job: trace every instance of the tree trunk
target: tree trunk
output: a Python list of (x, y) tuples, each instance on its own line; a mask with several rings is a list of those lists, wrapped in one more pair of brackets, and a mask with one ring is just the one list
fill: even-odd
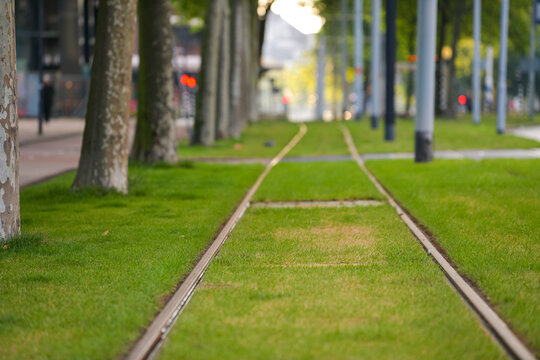
[(90, 91), (81, 154), (78, 171), (73, 185), (74, 189), (93, 186), (109, 189), (114, 189), (120, 192), (126, 193), (128, 188), (127, 179), (128, 152), (129, 108), (131, 89), (131, 63), (136, 5), (136, 0), (101, 0), (99, 4), (99, 20), (97, 28), (95, 52), (92, 69)]
[(251, 68), (252, 63), (251, 61), (252, 57), (251, 48), (251, 33), (252, 29), (251, 27), (250, 0), (244, 0), (242, 3), (242, 7), (241, 16), (243, 17), (242, 24), (242, 55), (243, 55), (241, 68), (242, 80), (242, 89), (243, 97), (245, 100), (243, 104), (244, 106), (242, 110), (244, 114), (243, 121), (240, 128), (240, 133), (245, 129), (250, 119), (250, 109), (254, 100), (254, 94), (250, 92), (250, 85), (251, 81), (250, 77), (252, 69)]
[(229, 0), (224, 0), (222, 27), (220, 37), (220, 51), (219, 72), (218, 105), (217, 126), (216, 139), (224, 139), (229, 136), (230, 98), (230, 83), (231, 43), (231, 30), (230, 32), (231, 23), (230, 19), (231, 15)]
[(194, 143), (209, 146), (213, 146), (215, 139), (218, 76), (219, 36), (221, 27), (222, 7), (223, 0), (210, 0), (208, 3), (202, 46), (201, 61), (201, 69), (199, 77), (199, 87), (196, 98), (196, 107), (194, 131)]
[(444, 78), (443, 68), (444, 60), (442, 56), (442, 50), (445, 45), (446, 37), (446, 29), (448, 22), (448, 17), (446, 11), (446, 9), (443, 5), (441, 8), (441, 20), (438, 25), (439, 27), (439, 35), (437, 51), (438, 62), (436, 68), (436, 76), (435, 99), (435, 111), (436, 115), (442, 115), (445, 109), (441, 105), (442, 101), (441, 100), (443, 92), (442, 86), (444, 86)]
[(243, 128), (247, 122), (246, 105), (246, 94), (244, 81), (245, 65), (244, 66), (245, 57), (244, 53), (245, 49), (244, 43), (245, 21), (244, 11), (246, 4), (246, 0), (232, 0), (231, 55), (232, 53), (231, 64), (231, 76), (229, 132), (232, 137), (238, 138)]
[(447, 99), (447, 110), (445, 115), (450, 118), (454, 118), (456, 115), (456, 101), (457, 97), (456, 90), (456, 82), (455, 78), (456, 74), (456, 68), (455, 61), (457, 54), (457, 46), (459, 39), (460, 35), (461, 25), (462, 19), (465, 12), (465, 5), (464, 1), (459, 1), (457, 5), (457, 9), (454, 20), (452, 32), (452, 56), (449, 63), (450, 66), (449, 71), (449, 79)]
[(257, 122), (259, 117), (258, 108), (258, 84), (260, 67), (259, 46), (261, 27), (260, 29), (261, 23), (257, 11), (257, 2), (251, 2), (251, 7), (250, 5), (248, 20), (251, 24), (250, 39), (251, 40), (249, 49), (250, 53), (250, 57), (249, 86), (250, 101), (248, 104), (248, 114), (249, 122), (253, 123)]
[[(414, 85), (415, 71), (409, 69), (406, 84), (406, 99), (405, 114), (408, 118), (410, 115), (410, 110), (412, 102), (412, 97), (414, 94)], [(411, 30), (408, 35), (408, 50), (409, 54), (414, 54), (416, 45), (415, 42), (416, 30), (416, 26), (409, 25), (411, 26)]]
[(19, 173), (18, 167), (19, 157), (18, 130), (17, 93), (16, 55), (15, 36), (15, 13), (14, 0), (0, 0), (0, 240), (5, 240), (18, 235), (20, 231)]
[(138, 0), (139, 52), (140, 61), (139, 70), (137, 124), (131, 155), (133, 159), (149, 163), (162, 162), (175, 163), (177, 159), (177, 152), (176, 131), (173, 105), (172, 32), (172, 28), (169, 20), (172, 13), (171, 5), (169, 0)]

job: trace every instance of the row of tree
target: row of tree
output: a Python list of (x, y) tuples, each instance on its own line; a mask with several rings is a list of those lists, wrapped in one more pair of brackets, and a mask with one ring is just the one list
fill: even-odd
[[(205, 27), (202, 44), (202, 63), (199, 75), (199, 86), (196, 107), (193, 143), (208, 146), (213, 145), (215, 140), (230, 137), (238, 138), (248, 122), (256, 122), (258, 118), (257, 103), (257, 82), (261, 72), (261, 53), (267, 12), (273, 1), (261, 2), (254, 0), (209, 0), (197, 9), (202, 12), (205, 8)], [(188, 5), (189, 1), (179, 2), (179, 6), (189, 6), (193, 9), (193, 4)]]
[[(177, 148), (173, 101), (173, 76), (172, 59), (173, 39), (171, 23), (172, 7), (171, 0), (100, 0), (95, 46), (83, 141), (79, 165), (72, 188), (98, 187), (128, 193), (128, 158), (147, 163), (164, 162), (172, 163), (177, 161)], [(238, 137), (248, 121), (257, 121), (256, 97), (256, 84), (260, 71), (260, 62), (265, 16), (258, 17), (258, 2), (254, 0), (210, 0), (196, 3), (186, 0), (176, 0), (176, 6), (192, 7), (198, 11), (206, 11), (201, 68), (193, 143), (212, 145), (216, 138)], [(0, 0), (0, 240), (12, 237), (20, 232), (18, 165), (17, 107), (14, 0)], [(139, 46), (138, 105), (134, 141), (130, 152), (129, 140), (133, 42), (136, 24), (138, 24)], [(263, 15), (270, 5), (270, 1), (262, 6)]]

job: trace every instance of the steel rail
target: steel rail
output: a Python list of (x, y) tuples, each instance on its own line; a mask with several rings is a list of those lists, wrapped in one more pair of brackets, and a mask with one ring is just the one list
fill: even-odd
[(157, 354), (163, 342), (181, 313), (191, 298), (196, 288), (200, 282), (210, 263), (215, 257), (241, 217), (249, 206), (251, 200), (256, 191), (264, 179), (270, 171), (301, 139), (307, 131), (307, 126), (302, 123), (298, 132), (284, 148), (269, 163), (237, 207), (236, 209), (192, 270), (164, 307), (158, 314), (147, 329), (136, 342), (128, 354), (124, 359), (131, 360), (153, 359)]
[(345, 126), (340, 125), (350, 152), (353, 158), (375, 186), (379, 192), (387, 198), (389, 203), (396, 211), (398, 215), (422, 245), (428, 253), (441, 268), (450, 282), (461, 296), (472, 308), (508, 353), (514, 358), (526, 360), (534, 360), (536, 357), (490, 306), (467, 282), (437, 249), (428, 237), (404, 210), (400, 206), (397, 202), (366, 167), (362, 159), (358, 153), (351, 135), (349, 131)]

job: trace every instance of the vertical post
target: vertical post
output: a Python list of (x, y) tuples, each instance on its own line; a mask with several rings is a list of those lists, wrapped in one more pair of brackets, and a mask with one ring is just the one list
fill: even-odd
[(480, 30), (481, 24), (481, 0), (474, 0), (474, 20), (473, 27), (474, 47), (473, 70), (473, 93), (472, 100), (473, 120), (475, 124), (479, 124), (480, 122), (481, 91), (480, 86), (481, 77), (480, 70), (480, 63), (481, 59), (480, 54), (480, 38), (481, 34)]
[(396, 7), (397, 5), (396, 0), (387, 0), (386, 5), (386, 90), (385, 100), (386, 104), (385, 119), (385, 132), (384, 136), (386, 141), (393, 141), (395, 138), (395, 120), (394, 97), (395, 69), (396, 47)]
[(497, 97), (497, 133), (501, 134), (505, 133), (507, 104), (507, 86), (506, 82), (507, 62), (507, 46), (508, 26), (509, 4), (509, 0), (502, 0), (501, 7), (501, 17), (500, 40), (499, 74)]
[(493, 93), (493, 86), (494, 82), (493, 77), (493, 46), (487, 46), (486, 51), (486, 56), (485, 63), (486, 61), (485, 72), (484, 90), (485, 102), (485, 111), (490, 113), (494, 98)]
[(43, 4), (43, 0), (38, 0), (38, 64), (38, 83), (39, 81), (38, 89), (39, 93), (38, 110), (38, 135), (42, 135), (43, 131), (43, 80), (43, 57), (44, 53), (43, 32), (43, 19), (44, 15)]
[(347, 0), (341, 0), (341, 64), (340, 64), (342, 95), (343, 96), (342, 103), (342, 114), (344, 114), (348, 107), (348, 89), (346, 75), (346, 71), (348, 62), (347, 47)]
[(371, 35), (371, 125), (373, 129), (377, 129), (380, 112), (379, 108), (380, 106), (380, 59), (381, 55), (380, 42), (380, 10), (381, 4), (380, 0), (372, 0), (372, 12)]
[(529, 73), (529, 86), (528, 93), (529, 111), (529, 115), (532, 119), (534, 116), (535, 88), (535, 52), (536, 30), (536, 18), (535, 13), (537, 0), (532, 0), (532, 13), (531, 17), (530, 38), (530, 50)]
[(364, 102), (363, 85), (363, 0), (354, 0), (354, 40), (355, 44), (354, 49), (354, 67), (355, 71), (354, 84), (354, 89), (356, 97), (356, 111), (354, 115), (356, 120), (360, 120), (364, 110), (363, 107)]
[(415, 121), (415, 162), (430, 162), (433, 157), (433, 143), (434, 109), (435, 71), (435, 58), (437, 10), (437, 0), (418, 0), (417, 29), (417, 52), (418, 56), (416, 97), (417, 105), (417, 109)]
[(325, 87), (326, 65), (326, 38), (324, 35), (320, 35), (319, 39), (319, 43), (317, 65), (317, 101), (316, 116), (318, 120), (322, 120), (325, 106)]
[(84, 63), (87, 68), (89, 66), (90, 58), (90, 46), (89, 41), (90, 43), (89, 26), (89, 6), (88, 1), (90, 0), (84, 0), (83, 7), (84, 27), (83, 32), (84, 30)]

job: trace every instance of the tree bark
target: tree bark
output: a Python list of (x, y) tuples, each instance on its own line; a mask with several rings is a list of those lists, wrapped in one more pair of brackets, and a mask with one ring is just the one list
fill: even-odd
[(443, 76), (444, 78), (443, 68), (444, 60), (442, 56), (442, 50), (445, 45), (446, 39), (446, 28), (448, 23), (448, 19), (447, 10), (445, 6), (441, 6), (441, 21), (439, 21), (438, 26), (439, 35), (437, 51), (438, 62), (436, 68), (436, 76), (435, 99), (435, 111), (436, 115), (442, 115), (444, 110), (441, 105), (441, 100), (443, 91), (442, 87), (444, 83)]
[(219, 41), (219, 35), (221, 27), (222, 7), (223, 0), (209, 0), (207, 8), (201, 58), (202, 60), (199, 78), (199, 88), (197, 92), (194, 132), (194, 143), (206, 146), (212, 146), (215, 140), (217, 95), (218, 75)]
[(96, 43), (92, 69), (90, 91), (79, 168), (73, 185), (74, 189), (94, 186), (126, 193), (128, 189), (127, 178), (128, 154), (129, 107), (131, 91), (131, 62), (136, 6), (136, 0), (100, 0), (99, 5), (99, 20), (97, 28)]
[(18, 167), (19, 157), (18, 130), (17, 93), (16, 55), (15, 36), (15, 11), (14, 0), (0, 0), (0, 240), (5, 240), (18, 235), (20, 231), (19, 171)]
[(230, 115), (229, 132), (231, 137), (238, 138), (247, 122), (246, 103), (246, 91), (244, 81), (246, 68), (244, 50), (245, 52), (244, 35), (246, 29), (244, 11), (246, 5), (246, 0), (232, 0), (231, 54), (232, 52), (231, 65)]
[(220, 51), (219, 70), (218, 109), (216, 139), (224, 139), (229, 136), (230, 98), (230, 84), (231, 74), (230, 70), (231, 56), (231, 28), (231, 17), (230, 0), (224, 0), (222, 26), (220, 37)]
[(173, 38), (170, 18), (172, 11), (170, 0), (138, 0), (139, 52), (140, 63), (139, 67), (137, 125), (131, 155), (133, 159), (149, 163), (162, 162), (175, 163), (177, 159), (177, 150), (176, 131), (173, 104), (173, 93), (172, 44)]
[(457, 10), (455, 14), (452, 31), (452, 56), (449, 63), (450, 66), (449, 71), (449, 82), (448, 87), (446, 116), (453, 119), (456, 115), (456, 101), (457, 97), (456, 90), (456, 79), (455, 81), (456, 69), (455, 61), (457, 54), (457, 45), (459, 40), (462, 20), (464, 14), (466, 10), (465, 4), (466, 3), (462, 0), (457, 3)]
[(257, 11), (257, 2), (251, 2), (248, 15), (248, 23), (250, 23), (251, 31), (249, 32), (250, 44), (251, 45), (249, 49), (250, 55), (249, 61), (250, 61), (248, 84), (249, 88), (250, 100), (248, 104), (248, 114), (249, 122), (253, 123), (257, 122), (259, 117), (258, 108), (258, 84), (260, 67), (259, 46), (261, 27), (260, 29), (261, 23)]

